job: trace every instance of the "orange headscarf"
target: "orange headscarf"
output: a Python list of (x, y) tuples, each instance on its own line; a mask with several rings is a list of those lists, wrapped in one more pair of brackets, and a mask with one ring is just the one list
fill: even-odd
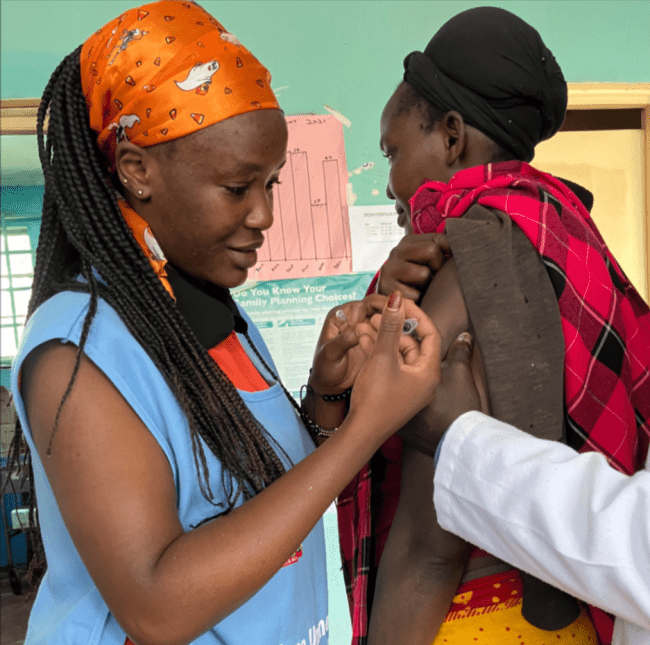
[(270, 85), (271, 78), (267, 69), (215, 19), (196, 3), (177, 0), (163, 0), (126, 11), (100, 29), (84, 43), (81, 53), (81, 81), (89, 112), (90, 126), (98, 135), (97, 143), (112, 164), (117, 143), (125, 138), (139, 146), (144, 147), (181, 137), (233, 116), (258, 109), (280, 109)]
[[(82, 86), (88, 108), (90, 126), (97, 134), (97, 143), (113, 170), (117, 144), (125, 138), (142, 148), (181, 137), (236, 115), (260, 109), (280, 109), (270, 85), (271, 77), (267, 69), (214, 18), (196, 3), (178, 0), (162, 0), (128, 10), (95, 32), (83, 45), (80, 56)], [(166, 262), (146, 223), (123, 199), (118, 203), (127, 224), (168, 292), (173, 296), (164, 268)]]

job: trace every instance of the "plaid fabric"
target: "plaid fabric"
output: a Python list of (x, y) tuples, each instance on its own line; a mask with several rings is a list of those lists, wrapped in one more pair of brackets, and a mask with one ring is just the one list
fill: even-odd
[[(522, 162), (503, 162), (468, 169), (457, 173), (449, 183), (429, 182), (420, 187), (410, 202), (415, 233), (443, 232), (447, 217), (461, 217), (474, 202), (507, 213), (524, 232), (541, 255), (557, 296), (565, 341), (565, 409), (567, 444), (579, 451), (597, 451), (605, 455), (613, 468), (630, 475), (643, 467), (650, 442), (650, 310), (626, 277), (609, 251), (587, 211), (573, 192), (558, 180)], [(372, 490), (370, 469), (367, 465), (341, 494), (338, 503), (341, 547), (353, 625), (352, 645), (364, 645), (367, 640), (366, 595), (373, 535), (370, 506)], [(593, 614), (603, 644), (611, 642), (612, 621), (596, 610)], [(368, 291), (374, 291), (375, 280)]]
[(352, 645), (366, 645), (368, 629), (367, 594), (368, 575), (370, 570), (370, 558), (372, 534), (370, 509), (371, 495), (370, 464), (366, 464), (357, 475), (340, 494), (337, 501), (337, 511), (343, 572), (351, 615), (352, 631)]

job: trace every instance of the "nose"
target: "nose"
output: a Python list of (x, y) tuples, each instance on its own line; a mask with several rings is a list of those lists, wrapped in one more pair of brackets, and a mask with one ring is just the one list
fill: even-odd
[(268, 198), (266, 194), (251, 210), (249, 214), (246, 218), (246, 224), (249, 228), (261, 230), (267, 230), (273, 225), (273, 199), (271, 194)]
[(389, 199), (393, 201), (395, 200), (395, 197), (390, 188), (390, 185), (387, 184), (386, 190), (386, 194)]

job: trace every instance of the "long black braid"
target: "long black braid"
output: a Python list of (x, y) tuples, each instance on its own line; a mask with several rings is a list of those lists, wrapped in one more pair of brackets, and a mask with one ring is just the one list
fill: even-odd
[[(60, 403), (48, 450), (56, 449), (56, 429), (61, 411), (74, 386), (85, 344), (100, 296), (114, 309), (166, 379), (188, 418), (195, 463), (202, 492), (207, 499), (213, 499), (202, 440), (222, 464), (222, 486), (227, 495), (227, 512), (233, 508), (242, 495), (245, 501), (262, 490), (285, 472), (283, 464), (269, 441), (268, 435), (253, 416), (230, 381), (203, 348), (152, 269), (122, 217), (115, 190), (108, 181), (105, 163), (96, 145), (96, 136), (88, 125), (87, 107), (80, 80), (79, 48), (63, 60), (53, 74), (44, 92), (37, 118), (37, 130), (39, 153), (45, 180), (45, 190), (41, 230), (37, 251), (32, 295), (28, 311), (28, 318), (46, 299), (63, 290), (90, 292), (90, 304), (83, 326), (72, 376)], [(45, 119), (49, 118), (47, 138), (43, 137)]]

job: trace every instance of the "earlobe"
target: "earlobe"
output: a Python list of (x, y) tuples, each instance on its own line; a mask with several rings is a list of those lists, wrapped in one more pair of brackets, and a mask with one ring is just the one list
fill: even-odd
[(123, 186), (126, 193), (139, 200), (147, 200), (151, 195), (151, 179), (154, 170), (153, 166), (155, 162), (152, 155), (146, 150), (135, 145), (128, 141), (123, 141), (118, 144), (116, 152), (116, 171), (120, 182)]

